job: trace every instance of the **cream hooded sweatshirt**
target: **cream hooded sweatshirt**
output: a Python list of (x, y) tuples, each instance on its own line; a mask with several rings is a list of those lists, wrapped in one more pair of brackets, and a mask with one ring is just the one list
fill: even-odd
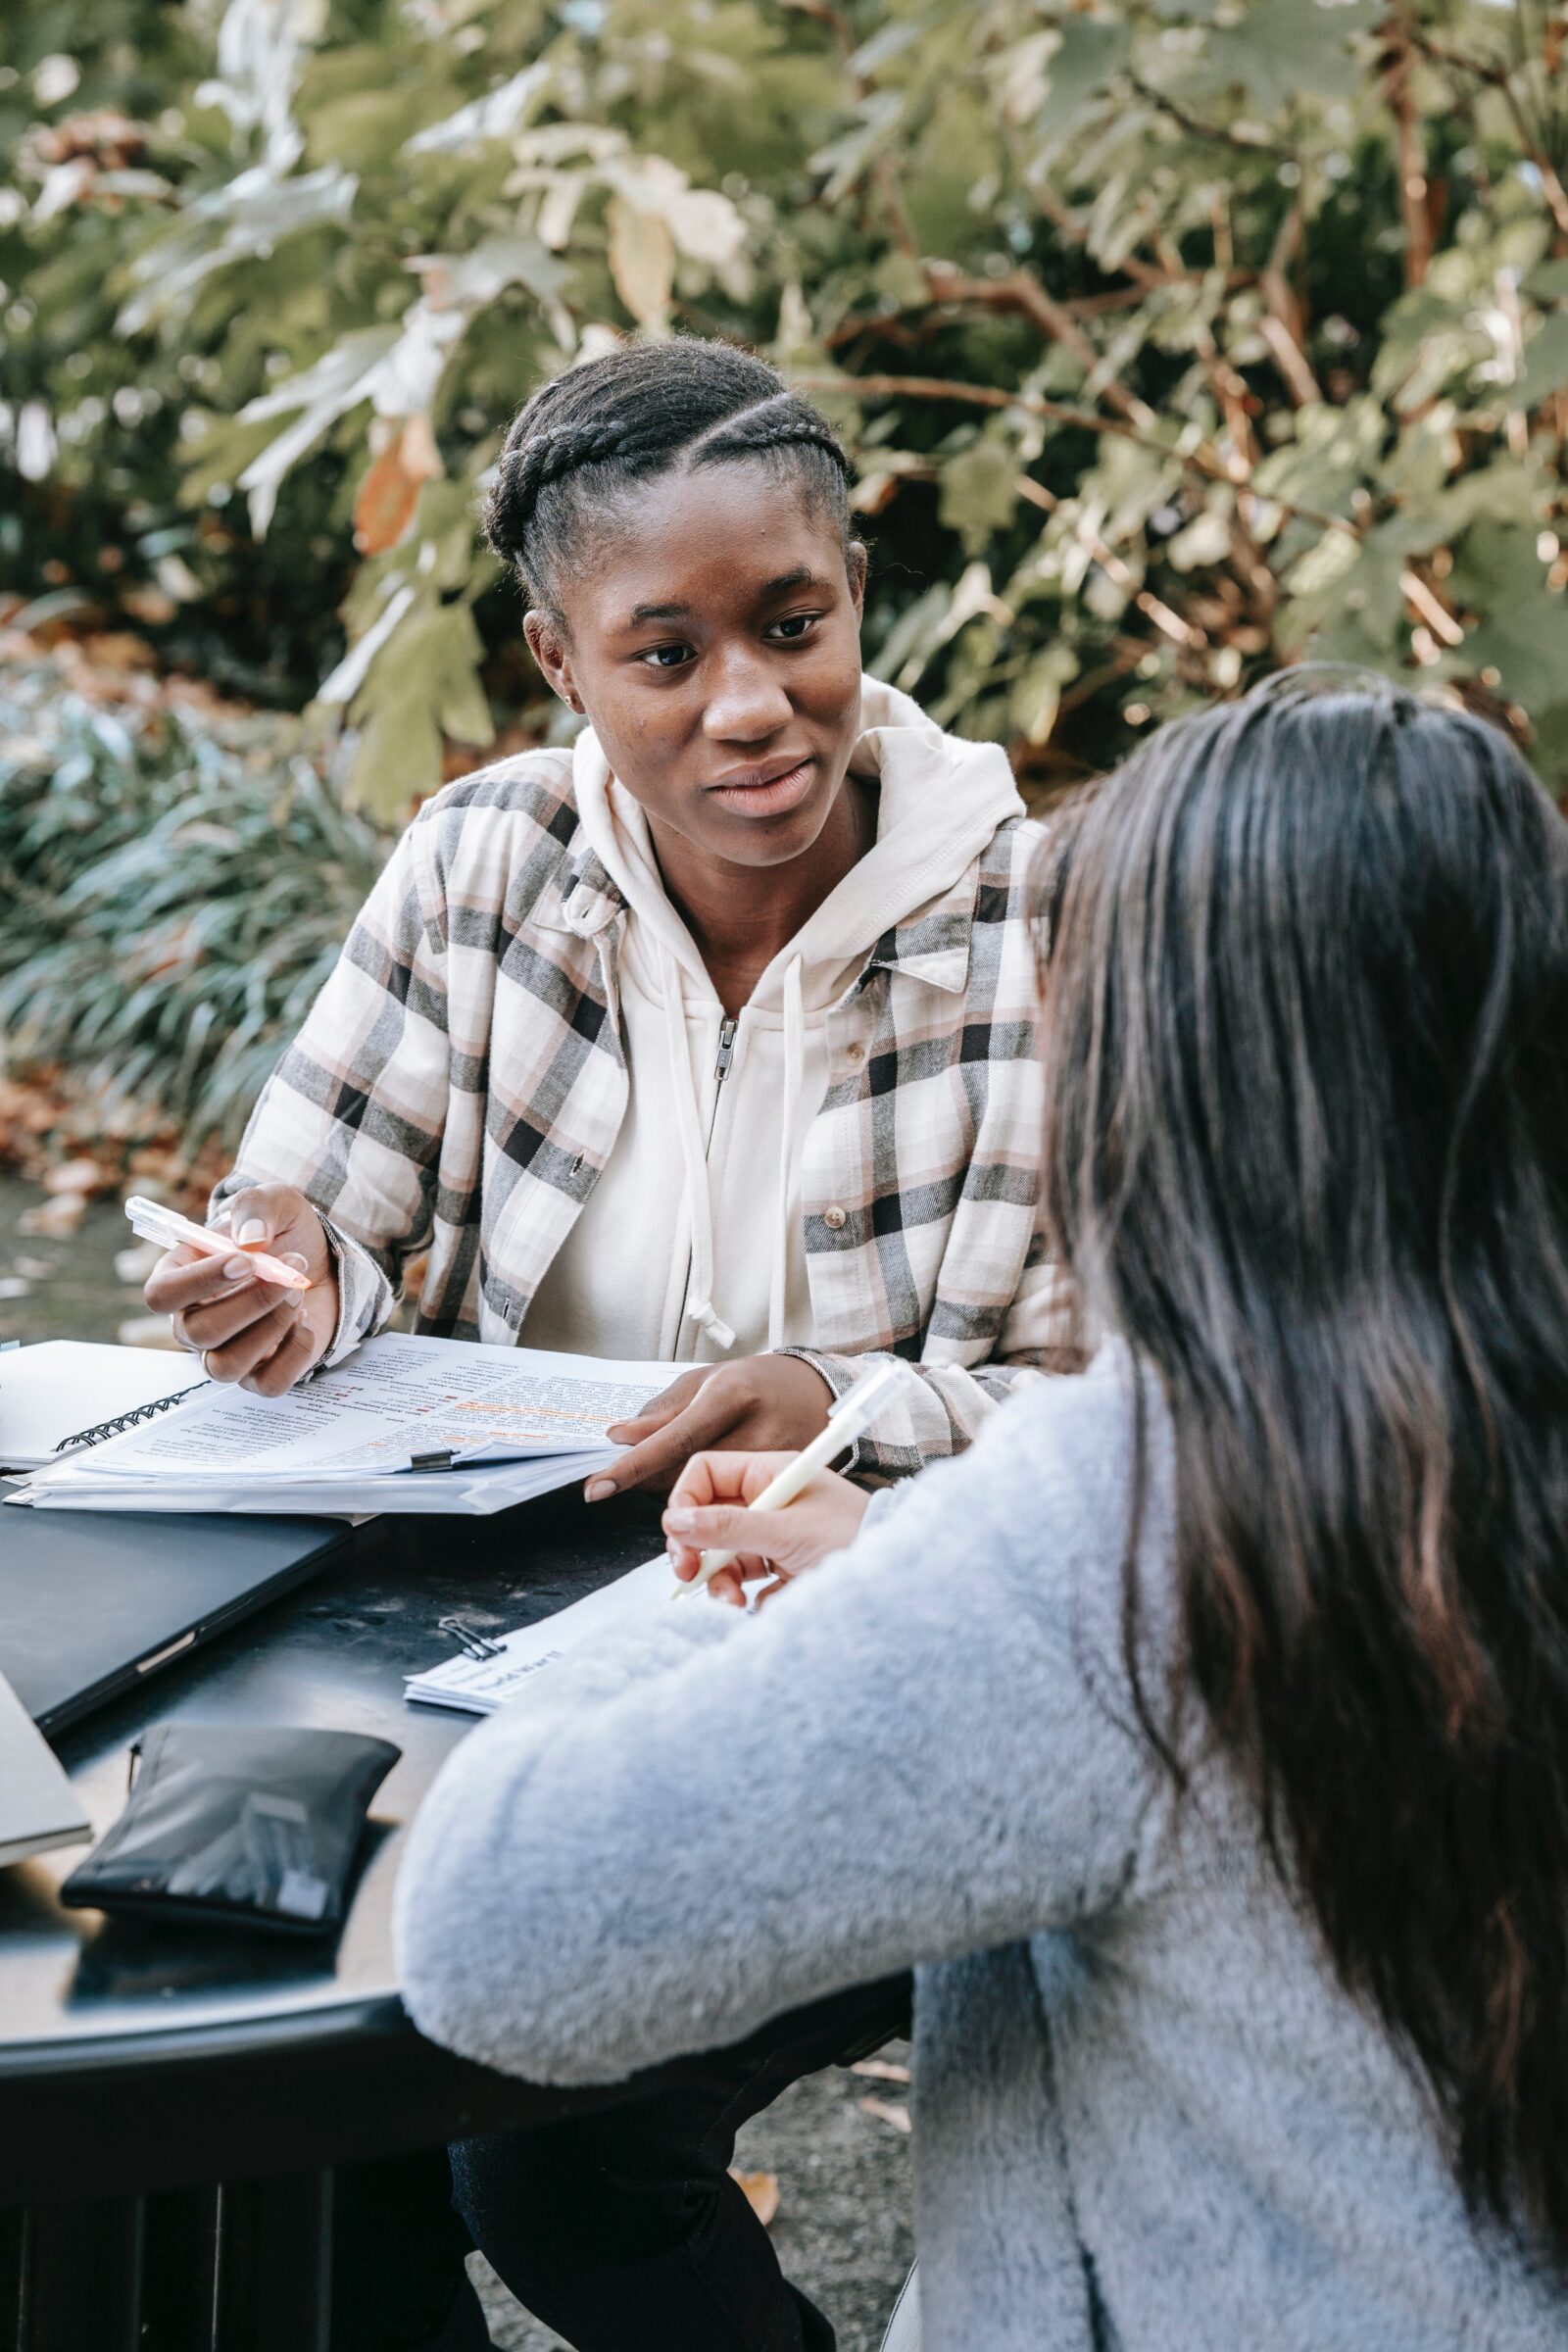
[(827, 1015), (856, 981), (880, 937), (952, 887), (1004, 820), (1024, 813), (1007, 760), (998, 745), (967, 743), (947, 734), (896, 690), (868, 677), (862, 683), (862, 726), (849, 768), (880, 783), (877, 840), (764, 971), (735, 1023), (728, 1023), (693, 938), (664, 892), (644, 811), (613, 776), (591, 729), (578, 738), (573, 760), (574, 797), (587, 837), (628, 907), (618, 965), (619, 1013), (631, 1088), (625, 1118), (608, 1164), (535, 1294), (521, 1337), (527, 1346), (638, 1358), (704, 1363), (817, 1342), (808, 1293), (800, 1173), (803, 1141), (830, 1083)]

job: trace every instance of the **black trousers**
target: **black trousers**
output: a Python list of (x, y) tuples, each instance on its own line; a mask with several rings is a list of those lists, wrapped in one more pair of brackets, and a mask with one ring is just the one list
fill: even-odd
[(661, 2091), (545, 2126), (458, 2143), (450, 2152), (451, 2211), (440, 2155), (365, 2168), (340, 2194), (333, 2352), (475, 2352), (488, 2341), (462, 2261), (475, 2244), (520, 2303), (578, 2352), (834, 2352), (831, 2326), (782, 2275), (770, 2240), (728, 2172), (738, 2129), (803, 2076), (865, 2055), (909, 2028), (910, 1979), (903, 1976), (841, 1993), (776, 2020), (734, 2048), (686, 2061)]

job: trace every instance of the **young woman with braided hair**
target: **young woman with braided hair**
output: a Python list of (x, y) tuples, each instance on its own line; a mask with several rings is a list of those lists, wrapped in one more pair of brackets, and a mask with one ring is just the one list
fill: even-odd
[[(702, 1448), (800, 1448), (869, 1354), (895, 1350), (917, 1374), (858, 1446), (858, 1471), (892, 1478), (964, 1447), (992, 1409), (1049, 1361), (1061, 1311), (1036, 1221), (1042, 1114), (1030, 874), (1039, 845), (1001, 749), (949, 737), (903, 695), (861, 674), (858, 638), (866, 556), (850, 529), (846, 459), (826, 422), (760, 361), (721, 344), (680, 340), (614, 351), (545, 385), (514, 421), (497, 467), (487, 531), (525, 588), (527, 642), (556, 695), (587, 723), (572, 747), (511, 758), (436, 795), (404, 835), (310, 1017), (268, 1086), (220, 1194), (238, 1240), (301, 1254), (314, 1279), (301, 1306), (250, 1279), (246, 1263), (167, 1257), (146, 1293), (219, 1377), (274, 1395), (379, 1328), (414, 1253), (428, 1250), (416, 1328), (444, 1335), (668, 1362), (677, 1371), (587, 1497), (666, 1486)], [(726, 2169), (736, 2126), (799, 2074), (898, 2030), (904, 1983), (844, 1995), (778, 2026), (611, 2124), (566, 2126), (466, 2157), (465, 2205), (497, 2268), (581, 2352), (798, 2352), (833, 2341), (828, 2326), (791, 2290)], [(406, 2270), (380, 2259), (358, 2278), (346, 2343), (438, 2342), (438, 2332), (377, 2334), (366, 2316), (394, 2278), (400, 2321), (420, 2302)]]

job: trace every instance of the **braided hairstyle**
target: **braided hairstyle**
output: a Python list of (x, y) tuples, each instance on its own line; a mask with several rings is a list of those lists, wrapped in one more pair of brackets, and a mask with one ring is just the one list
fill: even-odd
[(580, 365), (542, 386), (515, 416), (507, 435), (484, 515), (488, 543), (517, 573), (528, 599), (561, 619), (560, 586), (574, 559), (580, 565), (592, 521), (624, 518), (634, 485), (662, 472), (753, 458), (794, 474), (808, 503), (827, 516), (849, 550), (853, 540), (847, 494), (849, 461), (825, 419), (761, 360), (722, 342), (687, 337), (645, 345), (630, 345)]

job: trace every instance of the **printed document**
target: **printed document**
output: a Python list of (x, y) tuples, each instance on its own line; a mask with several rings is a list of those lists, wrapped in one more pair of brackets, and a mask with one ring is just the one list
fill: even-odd
[(46, 1507), (324, 1511), (350, 1513), (380, 1509), (490, 1510), (589, 1474), (617, 1451), (605, 1438), (606, 1427), (632, 1417), (670, 1381), (670, 1367), (389, 1333), (368, 1341), (335, 1368), (274, 1399), (214, 1383), (158, 1417), (77, 1453), (29, 1482), (19, 1498)]
[(492, 1714), (517, 1695), (527, 1683), (575, 1647), (669, 1604), (675, 1582), (668, 1555), (661, 1554), (540, 1622), (490, 1641), (498, 1655), (480, 1658), (460, 1655), (424, 1672), (406, 1677), (406, 1696), (411, 1702), (480, 1714)]

